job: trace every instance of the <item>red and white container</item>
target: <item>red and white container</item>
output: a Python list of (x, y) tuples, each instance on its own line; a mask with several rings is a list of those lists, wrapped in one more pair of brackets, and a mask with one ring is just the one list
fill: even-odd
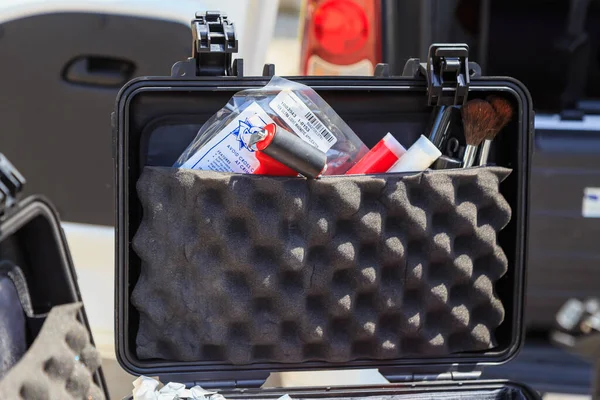
[(362, 158), (351, 168), (346, 173), (347, 175), (354, 174), (364, 174), (385, 173), (399, 160), (406, 151), (406, 149), (393, 137), (391, 133), (387, 133), (383, 139), (381, 140)]

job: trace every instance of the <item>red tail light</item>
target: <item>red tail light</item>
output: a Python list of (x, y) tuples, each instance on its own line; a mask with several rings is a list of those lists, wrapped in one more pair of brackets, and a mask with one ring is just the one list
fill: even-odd
[(372, 75), (375, 65), (381, 58), (380, 0), (307, 0), (305, 4), (303, 39), (301, 61), (301, 71), (307, 75)]

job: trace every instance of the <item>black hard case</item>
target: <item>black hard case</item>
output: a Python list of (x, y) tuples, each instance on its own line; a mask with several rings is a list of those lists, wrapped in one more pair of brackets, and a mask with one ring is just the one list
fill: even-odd
[[(171, 166), (207, 119), (225, 105), (233, 94), (243, 89), (263, 87), (271, 76), (254, 77), (230, 76), (182, 76), (180, 67), (173, 69), (173, 77), (150, 77), (135, 79), (122, 88), (117, 98), (115, 112), (112, 117), (114, 131), (117, 199), (116, 232), (116, 314), (115, 329), (117, 358), (123, 368), (134, 375), (159, 376), (163, 382), (175, 381), (222, 389), (225, 396), (243, 398), (247, 397), (276, 398), (282, 391), (259, 389), (271, 372), (343, 369), (377, 368), (391, 382), (391, 386), (331, 390), (322, 388), (284, 391), (290, 395), (316, 398), (388, 394), (453, 392), (506, 387), (518, 388), (529, 399), (539, 398), (538, 394), (524, 386), (504, 381), (477, 381), (482, 367), (507, 362), (517, 354), (523, 343), (523, 320), (527, 219), (533, 122), (532, 102), (527, 89), (519, 82), (511, 78), (473, 77), (467, 94), (471, 97), (482, 97), (488, 94), (502, 92), (518, 107), (510, 132), (506, 132), (495, 141), (495, 155), (499, 164), (513, 169), (512, 173), (500, 188), (512, 207), (512, 219), (499, 238), (509, 258), (509, 271), (496, 287), (506, 309), (506, 319), (497, 332), (499, 346), (491, 351), (459, 354), (433, 359), (409, 358), (383, 361), (359, 360), (344, 363), (308, 362), (293, 364), (263, 363), (247, 365), (232, 365), (207, 362), (171, 362), (160, 360), (140, 360), (135, 354), (135, 341), (139, 319), (137, 312), (130, 302), (130, 297), (140, 272), (140, 261), (131, 244), (142, 217), (142, 210), (135, 186), (144, 166)], [(402, 143), (412, 143), (425, 129), (432, 109), (428, 105), (428, 81), (422, 77), (388, 77), (384, 73), (377, 77), (300, 77), (288, 78), (311, 87), (319, 93), (353, 129), (369, 148), (387, 132), (391, 130)], [(444, 95), (453, 98), (452, 87), (444, 89)], [(162, 134), (151, 137), (157, 130), (163, 130)], [(272, 72), (273, 68), (265, 68), (265, 73)]]
[[(16, 202), (6, 209), (0, 209), (0, 260), (12, 262), (20, 267), (24, 274), (30, 294), (33, 312), (38, 315), (43, 315), (49, 312), (53, 307), (73, 303), (81, 303), (82, 299), (77, 282), (77, 277), (64, 232), (61, 227), (58, 215), (52, 204), (46, 198), (39, 196), (30, 196), (21, 201)], [(101, 367), (93, 375), (94, 381), (103, 392), (106, 399), (110, 399)], [(94, 343), (84, 307), (81, 307), (78, 318), (88, 330), (92, 346)], [(37, 321), (35, 329), (41, 328), (43, 320)]]

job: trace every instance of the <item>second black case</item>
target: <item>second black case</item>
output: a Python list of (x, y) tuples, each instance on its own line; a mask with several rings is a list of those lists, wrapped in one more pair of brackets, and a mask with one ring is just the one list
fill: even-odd
[(0, 359), (0, 398), (7, 399), (39, 400), (46, 399), (86, 399), (101, 400), (109, 398), (101, 367), (101, 357), (94, 344), (77, 282), (77, 278), (64, 233), (57, 214), (51, 203), (43, 197), (33, 196), (21, 200), (19, 195), (25, 180), (5, 157), (0, 153), (0, 329), (2, 352)]

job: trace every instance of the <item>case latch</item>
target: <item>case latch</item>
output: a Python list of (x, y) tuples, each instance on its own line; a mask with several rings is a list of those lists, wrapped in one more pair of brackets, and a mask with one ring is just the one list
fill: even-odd
[(0, 153), (0, 214), (2, 214), (9, 208), (16, 203), (20, 193), (21, 193), (26, 182), (24, 178), (3, 154)]
[(432, 106), (449, 105), (463, 105), (467, 101), (470, 82), (470, 77), (480, 74), (480, 68), (477, 64), (469, 62), (468, 57), (469, 47), (465, 44), (432, 44), (429, 49), (427, 63), (421, 63), (419, 59), (409, 59), (405, 66), (403, 75), (415, 77), (421, 75), (425, 77), (427, 81), (428, 105)]
[(196, 13), (195, 18), (191, 23), (193, 39), (193, 44), (192, 57), (185, 61), (179, 62), (174, 65), (172, 69), (172, 76), (186, 77), (195, 76), (225, 76), (240, 75), (240, 72), (234, 70), (242, 67), (240, 65), (232, 66), (232, 54), (238, 52), (238, 42), (235, 30), (234, 24), (228, 20), (227, 16), (218, 11), (208, 11), (204, 13)]
[(218, 11), (209, 11), (202, 15), (196, 12), (196, 19), (192, 21), (193, 47), (193, 52), (192, 56), (196, 61), (198, 77), (205, 75), (212, 76), (217, 75), (230, 76), (232, 73), (232, 54), (238, 52), (238, 44), (233, 23), (230, 22), (225, 14), (222, 14)]
[(432, 44), (429, 49), (426, 74), (428, 85), (428, 105), (446, 105), (450, 101), (452, 97), (444, 94), (444, 88), (450, 88), (454, 89), (454, 94), (453, 105), (461, 105), (466, 103), (470, 80), (469, 74), (468, 53), (469, 49), (467, 44), (458, 45)]

